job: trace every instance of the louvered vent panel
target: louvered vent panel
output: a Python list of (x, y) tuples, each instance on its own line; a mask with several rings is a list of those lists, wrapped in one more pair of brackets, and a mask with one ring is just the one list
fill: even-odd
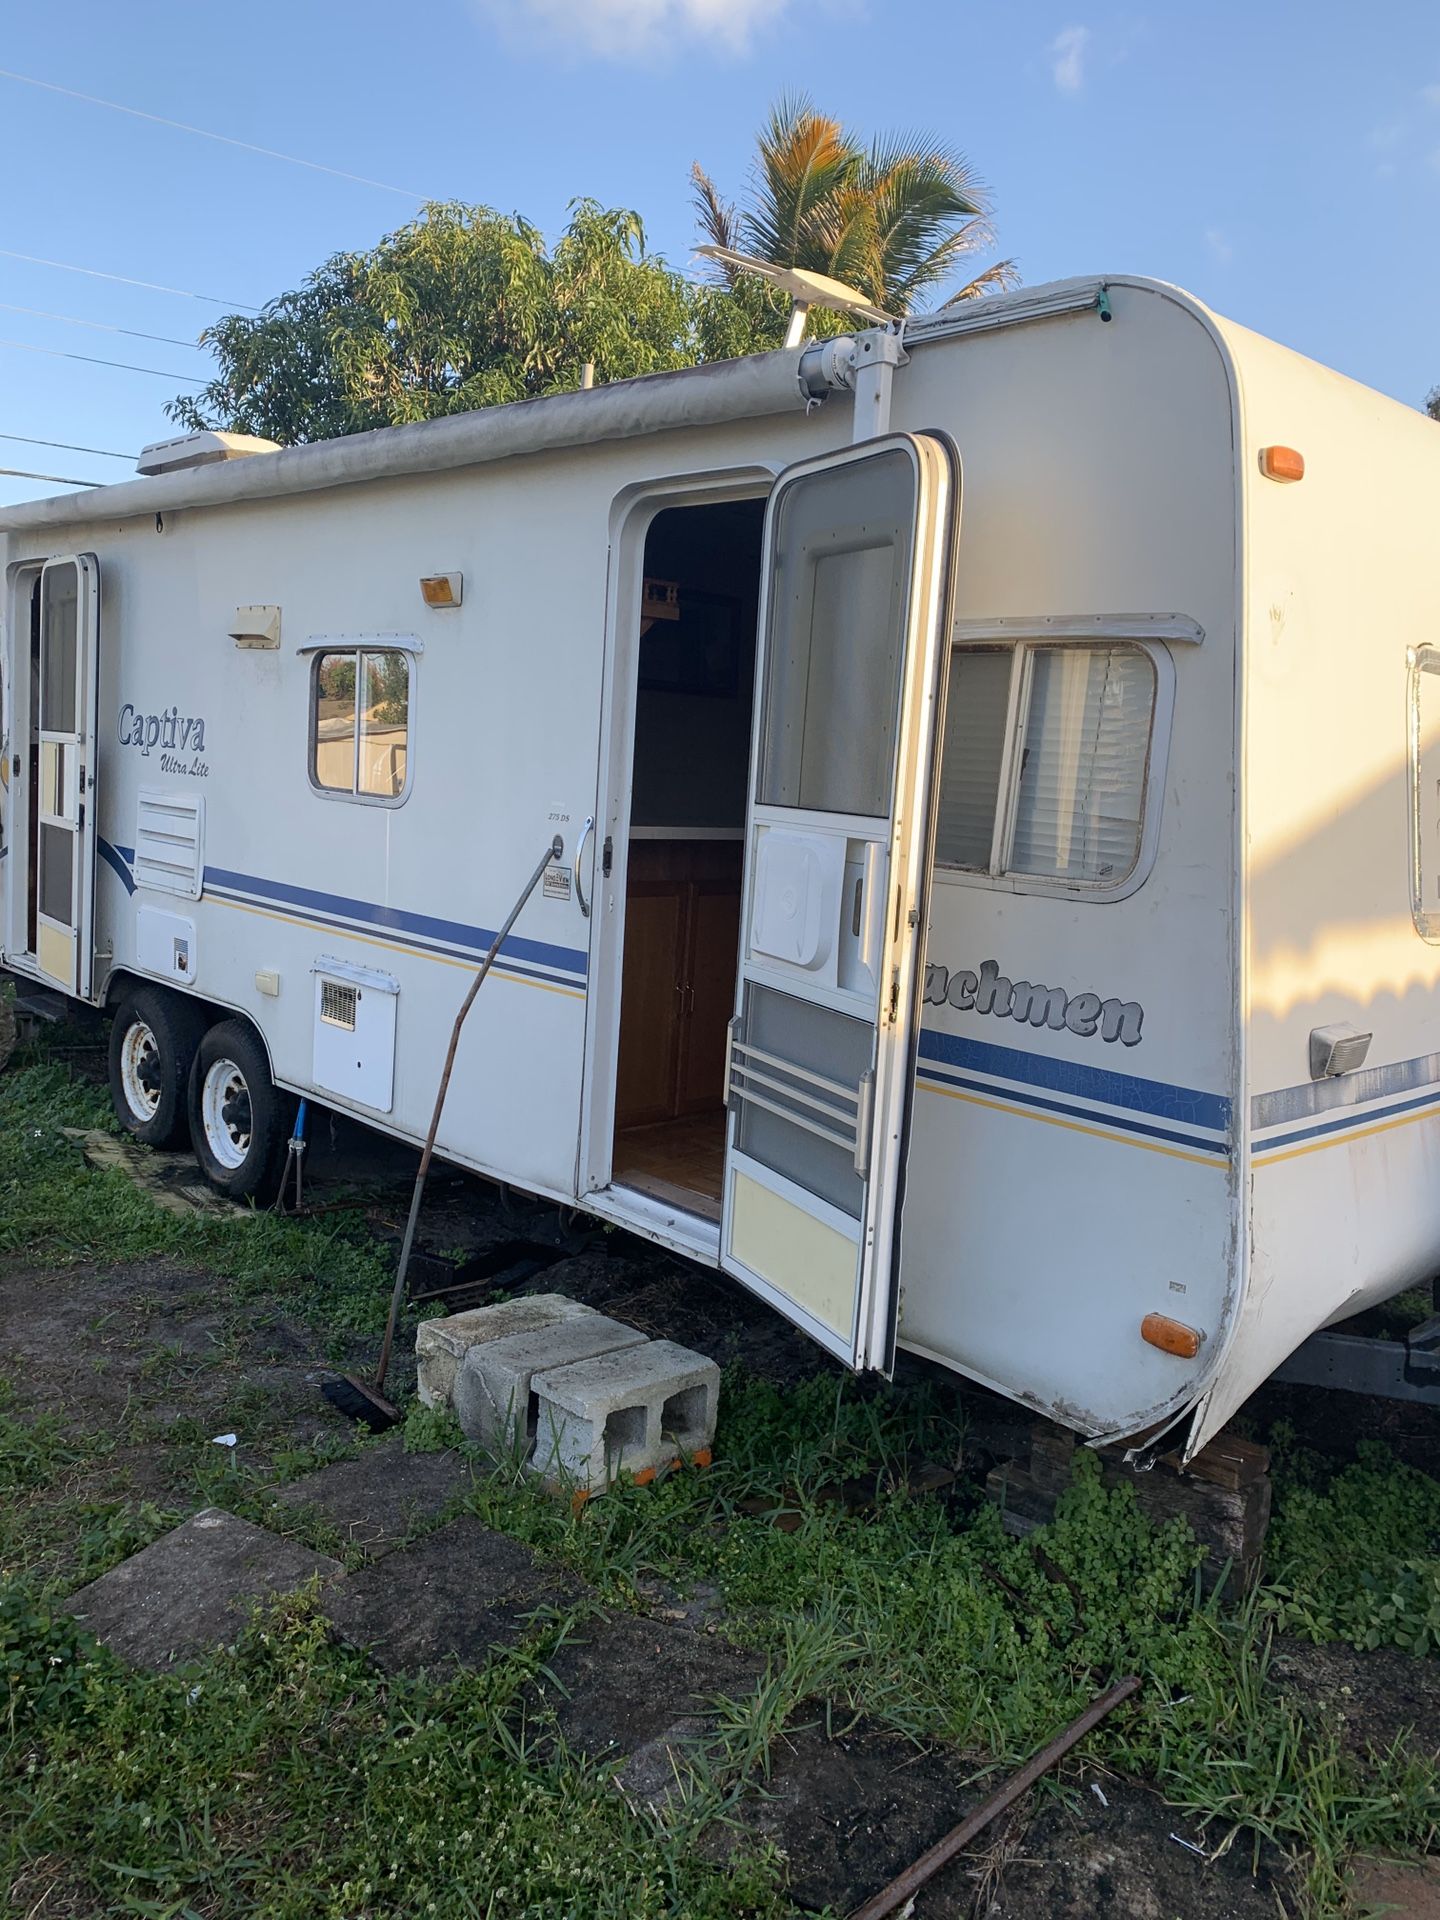
[(139, 797), (134, 866), (136, 887), (196, 899), (202, 893), (203, 865), (203, 797), (158, 790), (141, 790)]
[(357, 994), (356, 987), (322, 979), (321, 992), (320, 1018), (324, 1022), (353, 1032), (356, 1026)]

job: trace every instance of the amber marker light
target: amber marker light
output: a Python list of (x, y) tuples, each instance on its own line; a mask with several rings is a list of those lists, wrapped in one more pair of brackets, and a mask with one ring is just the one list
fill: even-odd
[(1262, 447), (1259, 454), (1260, 469), (1264, 477), (1278, 482), (1291, 483), (1300, 481), (1305, 475), (1305, 462), (1303, 454), (1294, 448), (1280, 445)]
[(1141, 1324), (1141, 1335), (1146, 1342), (1162, 1351), (1181, 1358), (1192, 1359), (1197, 1356), (1204, 1336), (1201, 1332), (1162, 1314), (1153, 1312), (1146, 1315)]
[(462, 575), (457, 572), (424, 577), (419, 580), (424, 605), (433, 608), (446, 608), (459, 606), (462, 601)]

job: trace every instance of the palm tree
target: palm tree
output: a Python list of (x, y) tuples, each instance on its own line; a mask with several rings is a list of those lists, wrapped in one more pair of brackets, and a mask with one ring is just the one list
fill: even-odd
[[(963, 260), (993, 243), (988, 196), (961, 153), (927, 137), (882, 137), (865, 146), (803, 96), (781, 98), (759, 136), (750, 187), (741, 206), (726, 202), (698, 162), (692, 168), (695, 207), (704, 235), (712, 244), (753, 253), (773, 262), (824, 273), (856, 288), (877, 306), (896, 314), (909, 313), (923, 295), (949, 278)], [(1018, 277), (1013, 260), (993, 262), (948, 298), (946, 305), (1016, 284)], [(721, 267), (721, 277), (733, 287), (737, 270)]]

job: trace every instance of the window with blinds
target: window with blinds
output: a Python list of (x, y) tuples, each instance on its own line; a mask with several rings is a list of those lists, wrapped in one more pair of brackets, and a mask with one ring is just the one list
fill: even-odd
[[(950, 662), (936, 842), (936, 864), (995, 876), (1028, 876), (1062, 886), (1104, 888), (1121, 883), (1139, 858), (1156, 691), (1156, 670), (1148, 654), (1136, 646), (1020, 646), (1003, 648), (956, 648)], [(1007, 719), (1015, 683), (1016, 748), (1007, 756)]]

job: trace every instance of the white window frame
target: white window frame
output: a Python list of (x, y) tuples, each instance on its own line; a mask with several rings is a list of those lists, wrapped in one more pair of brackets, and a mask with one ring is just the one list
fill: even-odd
[[(1011, 650), (1012, 661), (989, 870), (955, 867), (933, 859), (933, 878), (940, 883), (1025, 895), (1041, 895), (1108, 903), (1124, 899), (1143, 885), (1154, 864), (1159, 841), (1175, 693), (1175, 664), (1169, 645), (1147, 636), (1156, 628), (1136, 620), (1062, 622), (1051, 619), (1029, 623), (957, 623), (950, 651)], [(1156, 683), (1141, 802), (1141, 834), (1134, 863), (1124, 877), (1106, 884), (1004, 871), (1013, 844), (1020, 772), (1021, 721), (1028, 708), (1029, 660), (1035, 651), (1071, 648), (1109, 651), (1122, 648), (1143, 653), (1151, 662)], [(1193, 644), (1204, 637), (1192, 621), (1166, 622), (1165, 636)], [(937, 757), (937, 798), (944, 771), (943, 750)]]
[[(415, 718), (417, 678), (416, 665), (423, 644), (412, 634), (383, 634), (312, 636), (297, 651), (308, 658), (309, 691), (305, 748), (307, 777), (313, 794), (330, 801), (394, 808), (405, 804), (413, 785)], [(316, 777), (318, 737), (318, 674), (321, 661), (326, 655), (349, 653), (357, 656), (355, 732), (356, 750), (351, 779), (358, 779), (359, 707), (363, 678), (357, 659), (360, 654), (397, 653), (404, 655), (407, 665), (406, 772), (404, 785), (397, 795), (367, 793), (354, 786), (349, 790), (323, 785)]]

